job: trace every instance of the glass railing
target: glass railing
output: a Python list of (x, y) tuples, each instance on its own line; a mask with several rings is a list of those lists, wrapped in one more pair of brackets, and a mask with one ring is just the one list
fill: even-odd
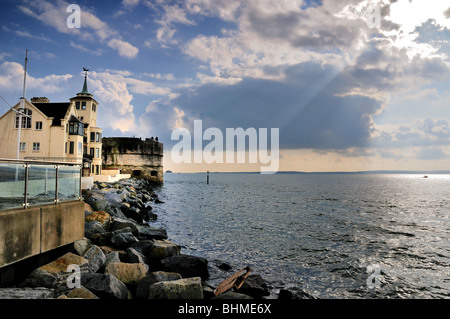
[(27, 208), (32, 206), (50, 204), (56, 204), (63, 201), (68, 201), (81, 200), (81, 165), (77, 163), (59, 162), (49, 162), (30, 160), (20, 160), (0, 159), (0, 210), (12, 208)]

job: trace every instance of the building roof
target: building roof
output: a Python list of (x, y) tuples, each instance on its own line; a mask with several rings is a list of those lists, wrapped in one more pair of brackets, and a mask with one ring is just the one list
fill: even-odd
[(53, 117), (53, 120), (52, 125), (55, 126), (60, 126), (61, 124), (61, 119), (64, 119), (71, 104), (70, 102), (63, 102), (59, 103), (31, 103), (48, 117)]
[(88, 92), (87, 83), (87, 75), (85, 75), (85, 78), (83, 88), (81, 92), (77, 93), (77, 95), (88, 95), (92, 96), (92, 94)]

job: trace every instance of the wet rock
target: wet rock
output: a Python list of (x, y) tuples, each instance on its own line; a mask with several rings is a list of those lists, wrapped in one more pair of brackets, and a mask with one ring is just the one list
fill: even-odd
[(176, 255), (166, 258), (161, 261), (164, 271), (175, 272), (181, 274), (183, 278), (196, 277), (201, 277), (203, 281), (209, 277), (208, 264), (207, 259), (200, 257), (190, 255), (180, 254), (181, 255)]
[(203, 299), (203, 291), (200, 277), (194, 277), (192, 278), (188, 278), (171, 281), (165, 281), (159, 282), (152, 284), (149, 288), (149, 299)]
[(252, 274), (254, 275), (249, 275), (241, 287), (237, 292), (242, 293), (253, 297), (254, 298), (260, 298), (264, 296), (269, 296), (270, 292), (267, 285), (264, 280), (261, 276), (257, 274)]
[(132, 233), (135, 234), (139, 233), (138, 232), (138, 225), (133, 221), (127, 219), (115, 218), (114, 218), (113, 222), (110, 228), (111, 231), (122, 229), (128, 227), (130, 228)]
[(128, 296), (128, 290), (125, 284), (118, 279), (114, 276), (110, 274), (90, 273), (81, 276), (81, 284), (97, 296), (102, 299), (126, 299)]

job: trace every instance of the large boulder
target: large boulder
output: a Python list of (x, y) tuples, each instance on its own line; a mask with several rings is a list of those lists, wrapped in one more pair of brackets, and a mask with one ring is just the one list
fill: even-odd
[(82, 256), (85, 251), (92, 245), (92, 243), (89, 239), (85, 238), (83, 238), (74, 242), (74, 249), (77, 253), (78, 255)]
[(69, 278), (72, 279), (75, 267), (69, 267), (74, 265), (78, 267), (81, 276), (85, 273), (89, 273), (89, 261), (86, 259), (73, 253), (69, 252), (55, 260), (34, 270), (26, 279), (22, 286), (29, 287), (61, 288), (68, 289), (67, 285)]
[(262, 277), (257, 274), (253, 274), (248, 276), (241, 287), (238, 291), (240, 293), (248, 295), (254, 298), (261, 298), (264, 296), (269, 296), (270, 292), (266, 283)]
[(97, 221), (101, 223), (104, 229), (108, 229), (112, 220), (110, 215), (107, 212), (103, 211), (96, 211), (85, 217), (85, 222), (88, 222)]
[(104, 264), (106, 260), (105, 254), (103, 252), (98, 246), (94, 245), (92, 245), (85, 253), (84, 251), (83, 257), (89, 261), (89, 268), (91, 272), (95, 272), (101, 268)]
[(143, 278), (138, 282), (136, 292), (136, 298), (141, 299), (147, 299), (149, 296), (149, 287), (153, 284), (157, 282), (166, 281), (170, 281), (182, 279), (181, 275), (177, 273), (166, 272), (160, 271), (156, 271), (158, 272), (153, 272)]
[(142, 239), (150, 239), (161, 240), (166, 239), (168, 238), (166, 230), (162, 228), (157, 228), (147, 225), (138, 225), (137, 228), (138, 232), (137, 237), (141, 238)]
[(102, 225), (99, 221), (93, 221), (89, 222), (85, 222), (85, 237), (89, 239), (91, 239), (93, 235), (105, 233), (106, 231)]
[(156, 240), (150, 248), (147, 256), (152, 260), (162, 260), (168, 257), (175, 255), (179, 255), (182, 247), (169, 241), (163, 240)]
[(102, 194), (96, 193), (92, 193), (92, 195), (84, 201), (91, 206), (94, 211), (106, 211), (108, 207), (108, 203), (104, 196)]
[(202, 285), (200, 277), (195, 277), (191, 278), (188, 278), (171, 281), (165, 281), (159, 282), (152, 284), (149, 288), (149, 299), (203, 299), (203, 292)]
[(143, 278), (147, 275), (149, 269), (148, 265), (141, 263), (125, 263), (122, 262), (118, 263), (109, 263), (105, 270), (105, 274), (111, 274), (122, 282), (128, 285), (135, 285)]
[(181, 274), (183, 278), (196, 277), (201, 277), (202, 280), (209, 278), (208, 263), (207, 259), (200, 257), (189, 255), (182, 254), (178, 255), (174, 255), (164, 259), (161, 261), (164, 271), (175, 272)]
[(121, 248), (125, 248), (136, 242), (138, 242), (138, 239), (130, 232), (125, 232), (114, 235), (110, 240), (111, 242), (115, 247)]
[(128, 290), (125, 284), (118, 279), (114, 276), (110, 274), (90, 273), (81, 276), (81, 284), (97, 296), (102, 299), (126, 299), (128, 296)]
[(130, 263), (141, 263), (148, 264), (148, 259), (142, 253), (131, 247), (130, 247), (126, 249), (127, 257), (127, 262)]

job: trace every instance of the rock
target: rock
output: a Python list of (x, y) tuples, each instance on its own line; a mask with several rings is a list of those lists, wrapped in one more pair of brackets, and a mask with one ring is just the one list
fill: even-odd
[(111, 231), (113, 231), (129, 227), (130, 228), (132, 233), (134, 234), (138, 234), (138, 225), (133, 221), (127, 219), (115, 218), (114, 219), (110, 228)]
[(128, 295), (128, 290), (125, 284), (118, 279), (114, 276), (110, 274), (90, 273), (81, 276), (81, 284), (101, 299), (126, 299)]
[(78, 255), (82, 256), (85, 251), (92, 245), (92, 243), (89, 239), (85, 238), (84, 238), (74, 242), (74, 248)]
[[(105, 255), (106, 260), (102, 267), (99, 270), (99, 272), (104, 273), (104, 272), (106, 268), (110, 263), (121, 262), (120, 256), (118, 251), (113, 251), (106, 254)], [(102, 250), (103, 252), (103, 249)]]
[(143, 209), (145, 210), (141, 210), (140, 212), (143, 217), (144, 220), (147, 221), (156, 221), (158, 216), (150, 210), (148, 209)]
[(45, 288), (39, 287), (41, 288), (0, 288), (0, 299), (47, 299), (54, 298), (54, 290), (52, 289)]
[(174, 255), (179, 255), (181, 250), (181, 246), (178, 245), (171, 242), (167, 241), (156, 240), (150, 248), (150, 250), (147, 256), (151, 259), (154, 260), (161, 260)]
[(84, 287), (79, 287), (81, 288), (76, 288), (72, 290), (67, 294), (67, 298), (72, 299), (99, 299), (98, 297), (89, 290)]
[(143, 255), (147, 257), (148, 257), (151, 249), (155, 241), (151, 240), (141, 240), (139, 241), (134, 243), (129, 246), (131, 248), (133, 248), (139, 252)]
[(158, 271), (157, 272), (153, 272), (143, 278), (138, 282), (136, 290), (136, 298), (141, 299), (148, 299), (149, 295), (149, 287), (153, 284), (157, 282), (165, 281), (169, 281), (182, 279), (181, 275), (177, 273), (174, 273)]
[(135, 285), (143, 278), (147, 275), (149, 269), (148, 265), (141, 263), (125, 263), (122, 262), (118, 263), (111, 263), (106, 267), (105, 274), (111, 274), (122, 282), (128, 285)]
[(90, 214), (94, 212), (94, 210), (91, 205), (87, 204), (89, 203), (84, 203), (84, 207), (85, 213), (86, 213)]
[(122, 212), (120, 208), (112, 207), (108, 212), (114, 220), (115, 218), (120, 219), (126, 220), (127, 218)]
[(126, 249), (127, 255), (127, 262), (130, 263), (141, 263), (148, 264), (148, 259), (141, 253), (135, 249), (131, 247), (130, 247)]
[(85, 222), (89, 222), (96, 221), (100, 222), (105, 230), (109, 228), (111, 221), (112, 220), (110, 215), (107, 212), (103, 211), (96, 211), (85, 217)]
[(126, 232), (124, 233), (120, 233), (116, 235), (111, 238), (111, 243), (115, 246), (120, 248), (124, 248), (127, 247), (133, 243), (137, 242), (139, 240), (130, 232)]
[(232, 267), (228, 264), (224, 263), (220, 263), (222, 264), (218, 265), (218, 268), (224, 270), (224, 271), (228, 271), (232, 269)]
[(249, 275), (241, 287), (237, 292), (242, 293), (253, 297), (254, 298), (260, 298), (264, 296), (269, 296), (270, 294), (269, 290), (264, 280), (261, 276), (257, 274), (252, 274), (254, 275)]
[(207, 267), (208, 262), (205, 258), (188, 255), (181, 254), (177, 255), (171, 256), (162, 260), (162, 264), (165, 271), (172, 272), (180, 273), (183, 278), (194, 277), (200, 277), (205, 281), (209, 276), (208, 265)]
[(29, 287), (61, 288), (61, 286), (67, 287), (67, 280), (70, 275), (75, 273), (69, 269), (68, 271), (68, 266), (75, 265), (79, 267), (81, 275), (89, 272), (89, 260), (70, 252), (55, 260), (34, 270), (27, 278), (22, 286)]
[(202, 285), (200, 277), (195, 277), (191, 278), (188, 278), (171, 281), (165, 281), (159, 282), (152, 284), (149, 288), (149, 299), (203, 299), (203, 292)]
[(95, 245), (92, 245), (83, 255), (83, 257), (89, 261), (89, 268), (91, 272), (95, 272), (103, 266), (106, 260), (106, 256), (105, 255), (99, 247)]
[(203, 293), (204, 299), (211, 299), (215, 297), (214, 290), (215, 289), (207, 285), (203, 285)]
[(140, 209), (135, 207), (131, 207), (129, 208), (125, 206), (122, 206), (121, 209), (122, 213), (128, 218), (132, 219), (137, 222), (141, 224), (144, 222), (144, 218), (142, 214), (140, 213)]
[(93, 235), (98, 234), (105, 233), (106, 231), (103, 227), (101, 223), (97, 221), (91, 221), (93, 222), (89, 222), (85, 223), (85, 237), (89, 239), (91, 239)]
[(168, 238), (166, 230), (161, 228), (156, 228), (146, 225), (139, 225), (137, 226), (138, 232), (137, 236), (143, 239), (154, 239), (159, 240), (166, 239)]
[(240, 293), (232, 291), (228, 291), (226, 292), (219, 295), (211, 299), (253, 299), (252, 297), (245, 294)]
[(107, 209), (108, 203), (104, 196), (98, 193), (93, 193), (86, 201), (92, 208), (95, 211), (106, 211)]

